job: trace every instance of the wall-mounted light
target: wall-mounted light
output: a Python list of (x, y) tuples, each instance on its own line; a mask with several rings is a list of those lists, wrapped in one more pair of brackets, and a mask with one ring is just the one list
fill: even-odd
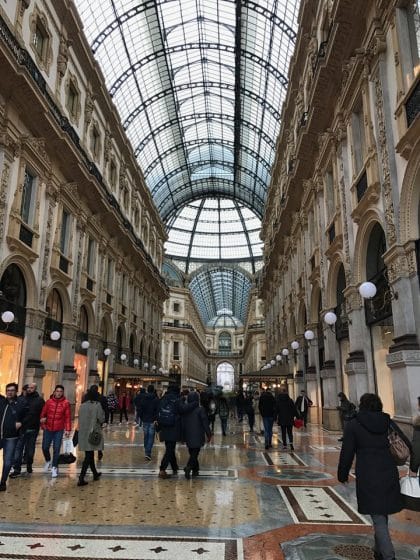
[(277, 362), (281, 362), (282, 360), (282, 356), (279, 354), (277, 354), (275, 358)]
[(127, 357), (128, 356), (124, 353), (123, 352), (120, 356), (120, 358), (122, 362), (126, 361)]
[(337, 320), (337, 315), (332, 311), (328, 311), (330, 312), (325, 313), (324, 317), (324, 321), (330, 328), (332, 332), (335, 332), (334, 326)]
[(270, 362), (270, 364), (273, 368), (276, 364), (276, 362), (273, 358)]
[(8, 311), (4, 311), (1, 315), (1, 318), (2, 322), (6, 325), (5, 329), (7, 330), (10, 324), (14, 321), (15, 317), (14, 313), (12, 311), (6, 310)]
[(86, 350), (88, 349), (90, 345), (89, 341), (85, 340), (84, 339), (81, 343), (81, 345), (82, 349)]
[(300, 345), (298, 341), (297, 340), (293, 340), (291, 344), (291, 348), (295, 351), (299, 349)]
[(148, 369), (149, 365), (146, 361), (143, 365), (143, 367), (146, 371)]
[(307, 329), (304, 333), (304, 337), (308, 345), (311, 345), (313, 342), (314, 344), (316, 343), (315, 338), (315, 334), (313, 330)]
[(153, 371), (155, 372), (157, 368), (157, 366), (155, 365), (153, 365), (152, 368)]
[(105, 348), (104, 350), (104, 354), (107, 358), (111, 353), (111, 349), (109, 348)]
[(289, 350), (287, 348), (283, 348), (282, 350), (282, 354), (285, 358), (286, 357), (289, 355)]
[(164, 372), (164, 369), (161, 367), (159, 368), (159, 372), (162, 376)]
[(50, 339), (53, 341), (58, 341), (61, 337), (61, 333), (59, 331), (53, 330), (55, 331), (51, 331), (50, 335)]
[(133, 361), (133, 364), (136, 368), (139, 364), (139, 361), (136, 357)]

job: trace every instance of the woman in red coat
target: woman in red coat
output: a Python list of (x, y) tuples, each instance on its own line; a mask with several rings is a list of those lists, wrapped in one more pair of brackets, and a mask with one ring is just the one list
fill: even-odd
[[(68, 439), (71, 429), (71, 416), (70, 403), (64, 396), (64, 387), (61, 385), (57, 385), (51, 398), (47, 400), (41, 412), (40, 418), (41, 426), (44, 431), (43, 436), (42, 449), (46, 463), (43, 470), (46, 472), (51, 468), (51, 477), (55, 479), (58, 475), (58, 460), (63, 436)], [(50, 448), (52, 443), (53, 445), (53, 458), (51, 462)]]
[(130, 406), (130, 400), (126, 393), (124, 391), (121, 396), (120, 396), (118, 400), (119, 402), (120, 420), (120, 424), (122, 423), (122, 419), (123, 415), (124, 414), (126, 422), (128, 423), (128, 413)]

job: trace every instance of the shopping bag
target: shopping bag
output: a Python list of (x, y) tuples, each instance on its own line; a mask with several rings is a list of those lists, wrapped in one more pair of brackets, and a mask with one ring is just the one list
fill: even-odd
[(400, 479), (400, 489), (404, 504), (404, 508), (414, 511), (420, 511), (420, 481), (419, 476), (409, 476), (408, 474)]
[(303, 427), (304, 423), (303, 419), (297, 418), (296, 418), (293, 423), (295, 428), (299, 429)]
[(67, 438), (63, 440), (63, 452), (64, 454), (68, 454), (73, 453), (74, 449), (74, 448), (72, 440), (73, 439)]

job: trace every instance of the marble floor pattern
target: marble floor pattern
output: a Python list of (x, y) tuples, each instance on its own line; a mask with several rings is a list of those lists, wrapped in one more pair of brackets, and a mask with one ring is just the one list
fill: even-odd
[[(9, 481), (0, 509), (0, 559), (38, 560), (89, 559), (149, 560), (153, 558), (167, 560), (213, 559), (226, 560), (373, 560), (371, 549), (373, 541), (369, 518), (358, 514), (353, 477), (348, 485), (340, 485), (335, 478), (340, 446), (337, 434), (327, 432), (316, 425), (309, 425), (307, 429), (295, 432), (295, 452), (282, 451), (275, 432), (273, 449), (264, 450), (264, 440), (259, 432), (250, 433), (245, 422), (241, 424), (231, 419), (227, 437), (222, 437), (217, 424), (213, 443), (205, 447), (200, 454), (200, 477), (185, 480), (182, 469), (187, 459), (186, 447), (178, 445), (179, 473), (166, 480), (157, 478), (159, 462), (164, 450), (163, 444), (156, 442), (151, 463), (144, 461), (143, 432), (133, 425), (114, 425), (105, 429), (106, 441), (103, 460), (98, 465), (103, 475), (96, 483), (88, 476), (89, 485), (77, 488), (78, 465), (61, 466), (59, 476), (56, 480), (43, 472), (43, 459), (38, 447), (33, 474)], [(420, 514), (406, 510), (391, 517), (390, 525), (398, 560), (418, 560), (420, 547)]]

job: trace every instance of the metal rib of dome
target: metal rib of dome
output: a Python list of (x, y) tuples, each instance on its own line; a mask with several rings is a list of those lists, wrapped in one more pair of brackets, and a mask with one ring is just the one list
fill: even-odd
[[(243, 248), (243, 237), (247, 238), (247, 221), (241, 219), (245, 208), (261, 219), (275, 155), (275, 142), (279, 132), (282, 105), (286, 92), (289, 61), (294, 49), (300, 0), (142, 0), (103, 0), (99, 3), (92, 3), (88, 0), (75, 0), (89, 42), (102, 70), (108, 87), (149, 188), (169, 232), (168, 253), (187, 260), (184, 271), (193, 271), (196, 257), (196, 241), (200, 235), (203, 211), (193, 221), (194, 234), (185, 242), (186, 254), (175, 239), (181, 235), (177, 225), (192, 208), (206, 208), (206, 199), (233, 200), (236, 205), (238, 230), (242, 228), (242, 237), (238, 234), (238, 248), (232, 239), (230, 259), (234, 259)], [(218, 245), (207, 249), (207, 254), (218, 254), (221, 261), (229, 253), (220, 244), (220, 235), (206, 236), (207, 241)], [(255, 271), (261, 252), (256, 243), (247, 243), (246, 258), (251, 260), (251, 271)]]

